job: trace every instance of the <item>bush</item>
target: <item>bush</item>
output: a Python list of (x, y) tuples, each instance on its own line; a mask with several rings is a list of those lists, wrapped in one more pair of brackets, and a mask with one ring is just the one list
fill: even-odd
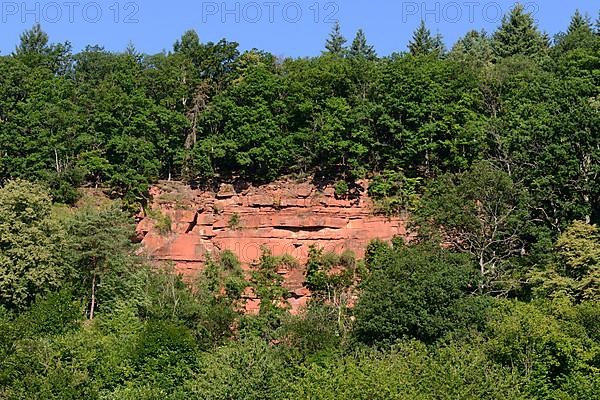
[(22, 315), (19, 320), (19, 325), (33, 335), (57, 335), (77, 329), (79, 320), (83, 317), (83, 306), (74, 302), (70, 292), (66, 290), (49, 294), (45, 297), (39, 297), (28, 312)]
[(376, 260), (378, 264), (363, 284), (361, 294), (355, 311), (356, 319), (356, 335), (363, 343), (393, 342), (405, 336), (431, 343), (454, 329), (463, 327), (470, 322), (461, 308), (465, 306), (465, 299), (476, 289), (480, 278), (470, 258), (464, 255), (452, 253), (433, 246), (418, 245), (413, 247), (404, 247), (396, 249), (381, 247), (378, 254), (370, 254), (371, 260)]
[(335, 190), (335, 195), (340, 198), (341, 198), (345, 197), (348, 193), (349, 191), (349, 187), (347, 182), (345, 181), (337, 181), (334, 188)]
[(235, 399), (254, 400), (275, 400), (292, 398), (293, 394), (288, 388), (292, 380), (291, 375), (293, 371), (276, 349), (261, 339), (250, 339), (240, 341), (204, 354), (200, 360), (200, 369), (193, 379), (188, 380), (185, 385), (186, 390), (189, 394), (188, 398), (199, 398), (209, 400)]
[(240, 214), (235, 213), (231, 215), (231, 216), (228, 223), (228, 227), (233, 230), (237, 230), (241, 229), (241, 219), (239, 215)]
[(170, 233), (172, 228), (172, 222), (171, 218), (167, 215), (163, 214), (160, 210), (154, 210), (150, 209), (146, 211), (150, 218), (155, 221), (155, 226), (161, 235), (166, 235)]
[(300, 357), (312, 359), (319, 358), (319, 354), (327, 354), (334, 351), (339, 347), (344, 332), (340, 332), (338, 317), (338, 310), (333, 306), (316, 303), (313, 303), (303, 314), (296, 316), (287, 316), (280, 332), (280, 340), (286, 345), (295, 350)]
[(294, 398), (310, 398), (336, 400), (379, 399), (383, 400), (392, 399), (404, 400), (421, 399), (476, 399), (505, 400), (525, 399), (520, 393), (519, 376), (490, 362), (477, 344), (454, 345), (430, 350), (420, 342), (408, 341), (399, 344), (389, 351), (384, 353), (370, 350), (358, 351), (354, 354), (341, 357), (336, 357), (319, 364), (313, 363), (302, 368), (302, 374), (291, 383)]
[(138, 337), (133, 359), (137, 368), (139, 378), (142, 382), (171, 389), (177, 387), (192, 374), (192, 369), (196, 363), (198, 350), (191, 332), (184, 326), (169, 321), (149, 321)]
[(493, 360), (506, 367), (513, 367), (526, 378), (528, 395), (534, 398), (550, 398), (551, 391), (568, 377), (578, 374), (587, 374), (596, 369), (589, 364), (598, 354), (598, 349), (594, 350), (591, 342), (588, 337), (579, 330), (569, 328), (567, 323), (543, 312), (540, 308), (530, 304), (518, 302), (511, 302), (497, 312), (489, 324), (485, 334), (489, 338), (486, 344), (486, 350)]
[(380, 174), (375, 175), (370, 181), (368, 189), (369, 196), (374, 200), (375, 213), (379, 214), (392, 215), (398, 214), (404, 210), (413, 210), (417, 204), (419, 199), (418, 192), (421, 182), (421, 178), (407, 178), (402, 171), (385, 171)]

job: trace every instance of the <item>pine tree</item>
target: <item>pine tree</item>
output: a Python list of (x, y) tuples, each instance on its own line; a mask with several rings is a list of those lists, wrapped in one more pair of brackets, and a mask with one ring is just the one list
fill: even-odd
[(600, 10), (598, 14), (599, 14), (597, 19), (596, 20), (594, 25), (595, 29), (595, 33), (596, 35), (600, 35)]
[(436, 54), (439, 57), (443, 57), (446, 53), (446, 48), (443, 40), (443, 36), (439, 33), (436, 33), (432, 40), (432, 53)]
[(534, 56), (543, 54), (548, 47), (548, 41), (545, 35), (538, 31), (531, 13), (526, 13), (523, 5), (517, 4), (508, 14), (503, 17), (501, 25), (495, 33), (493, 37), (493, 45), (496, 56), (502, 58), (517, 55)]
[(350, 49), (350, 54), (355, 57), (361, 57), (367, 59), (375, 59), (377, 56), (373, 46), (368, 44), (365, 33), (362, 29), (359, 29), (353, 42)]
[(553, 51), (558, 55), (577, 48), (593, 48), (596, 40), (593, 29), (591, 20), (588, 15), (582, 15), (577, 9), (572, 18), (566, 33), (561, 33), (557, 35), (555, 41), (556, 45)]
[(413, 34), (412, 40), (409, 42), (408, 46), (409, 50), (412, 55), (425, 55), (429, 54), (433, 51), (434, 47), (434, 39), (431, 34), (430, 30), (426, 27), (425, 23), (422, 19), (418, 28)]
[(72, 239), (70, 251), (74, 255), (81, 274), (90, 290), (89, 313), (89, 319), (93, 320), (98, 301), (99, 289), (109, 289), (106, 284), (102, 285), (102, 280), (113, 268), (121, 263), (132, 248), (131, 239), (133, 232), (133, 228), (127, 215), (115, 204), (109, 204), (96, 207), (88, 203), (74, 214), (68, 224), (68, 230)]
[(33, 27), (20, 35), (20, 43), (15, 49), (13, 55), (20, 58), (25, 64), (32, 67), (43, 66), (49, 68), (53, 73), (61, 75), (67, 73), (72, 66), (72, 61), (71, 44), (68, 42), (56, 44), (50, 44), (48, 34), (43, 31), (40, 24), (36, 23)]
[(458, 61), (469, 62), (478, 65), (484, 65), (492, 61), (493, 57), (493, 53), (490, 40), (487, 34), (484, 30), (479, 31), (475, 30), (472, 30), (463, 37), (459, 39), (453, 47), (449, 55), (450, 59)]
[(345, 49), (344, 45), (346, 44), (347, 40), (341, 33), (341, 27), (338, 20), (334, 26), (330, 35), (326, 42), (325, 47), (328, 53), (336, 55), (343, 55)]
[(583, 31), (592, 32), (591, 18), (587, 15), (582, 15), (578, 9), (577, 9), (571, 19), (570, 24), (567, 30), (567, 34), (572, 34), (576, 32)]
[(48, 43), (49, 41), (49, 36), (42, 29), (40, 24), (36, 23), (31, 29), (26, 31), (20, 35), (20, 42), (15, 51), (15, 55), (21, 56), (22, 55), (27, 55), (34, 54), (39, 55), (46, 54), (49, 49)]

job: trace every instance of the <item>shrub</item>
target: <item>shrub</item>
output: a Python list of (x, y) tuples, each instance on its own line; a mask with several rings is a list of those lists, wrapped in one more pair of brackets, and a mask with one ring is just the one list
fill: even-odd
[(461, 302), (477, 287), (480, 278), (470, 258), (464, 255), (452, 253), (433, 246), (420, 245), (395, 249), (380, 247), (382, 253), (370, 256), (377, 261), (377, 267), (372, 269), (371, 275), (365, 280), (355, 312), (356, 318), (356, 335), (363, 343), (393, 342), (405, 336), (422, 340), (429, 343), (434, 341), (447, 333), (468, 323), (459, 317), (464, 316), (460, 309)]
[(335, 194), (336, 196), (341, 198), (345, 197), (348, 193), (349, 191), (349, 187), (347, 182), (342, 180), (343, 181), (340, 181), (336, 182), (334, 189), (335, 189)]
[(241, 229), (241, 219), (239, 215), (240, 214), (235, 213), (231, 215), (231, 216), (228, 223), (229, 228), (233, 230), (237, 230)]
[(591, 343), (585, 334), (578, 330), (570, 329), (565, 322), (545, 313), (538, 307), (532, 304), (517, 302), (511, 302), (497, 312), (489, 324), (485, 334), (489, 338), (486, 344), (486, 350), (493, 360), (506, 367), (514, 367), (526, 378), (528, 394), (532, 398), (550, 398), (552, 389), (560, 384), (565, 378), (574, 374), (588, 374), (594, 370), (591, 364), (594, 357), (598, 357), (598, 350), (592, 351)]
[(61, 291), (48, 294), (46, 297), (39, 297), (28, 312), (22, 315), (18, 323), (21, 327), (35, 335), (56, 335), (77, 329), (78, 325), (77, 321), (83, 317), (83, 311), (82, 306), (73, 301), (71, 293), (65, 289)]
[(151, 209), (146, 212), (148, 216), (155, 221), (155, 226), (161, 235), (165, 235), (171, 233), (172, 222), (171, 218), (167, 215), (163, 214), (160, 210), (153, 210)]
[(402, 171), (385, 171), (380, 174), (374, 176), (369, 183), (368, 191), (369, 195), (374, 201), (374, 210), (376, 214), (392, 215), (396, 215), (404, 210), (413, 211), (419, 201), (418, 191), (420, 187), (421, 178), (407, 178)]

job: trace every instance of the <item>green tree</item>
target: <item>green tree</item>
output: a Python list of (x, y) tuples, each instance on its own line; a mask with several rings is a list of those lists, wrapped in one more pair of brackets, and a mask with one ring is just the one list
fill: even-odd
[(597, 226), (587, 224), (581, 221), (575, 221), (559, 237), (556, 244), (557, 260), (547, 266), (545, 270), (532, 273), (530, 281), (534, 288), (534, 294), (542, 298), (565, 298), (572, 302), (593, 301), (600, 301), (600, 230)]
[(486, 32), (484, 31), (471, 30), (456, 42), (449, 54), (449, 58), (456, 61), (469, 63), (478, 67), (482, 67), (490, 64), (493, 59), (493, 51), (491, 41)]
[(368, 190), (369, 196), (374, 200), (375, 212), (388, 215), (398, 215), (406, 211), (412, 211), (418, 203), (419, 198), (418, 191), (421, 179), (419, 178), (407, 178), (400, 170), (399, 172), (386, 170), (381, 173), (376, 175), (370, 180)]
[(33, 67), (38, 67), (43, 66), (50, 69), (54, 73), (62, 75), (70, 71), (72, 60), (70, 43), (66, 42), (62, 44), (51, 44), (47, 33), (43, 31), (40, 24), (36, 23), (32, 28), (20, 35), (20, 42), (17, 46), (13, 54), (17, 58), (21, 60), (27, 65)]
[(345, 314), (355, 292), (360, 273), (354, 253), (347, 251), (340, 255), (330, 252), (325, 254), (321, 248), (311, 246), (309, 250), (309, 257), (306, 266), (306, 286), (311, 290), (314, 301), (331, 306), (333, 311), (337, 313), (337, 329), (340, 333), (344, 331)]
[(343, 35), (341, 31), (341, 27), (338, 20), (333, 27), (329, 37), (326, 42), (325, 47), (328, 54), (339, 56), (343, 56), (345, 52), (345, 46), (347, 39)]
[(408, 49), (413, 56), (417, 56), (434, 54), (438, 57), (442, 57), (446, 51), (442, 36), (438, 33), (432, 36), (431, 31), (426, 26), (424, 20), (422, 20), (419, 26), (414, 32), (411, 40), (408, 45)]
[(569, 26), (567, 30), (567, 35), (575, 32), (581, 30), (591, 31), (592, 26), (591, 25), (591, 18), (587, 15), (583, 15), (577, 8), (574, 14), (571, 19)]
[(359, 300), (355, 309), (356, 322), (355, 332), (359, 340), (369, 344), (381, 342), (392, 343), (407, 336), (431, 343), (454, 329), (468, 327), (476, 317), (474, 313), (464, 312), (469, 303), (467, 299), (470, 293), (477, 290), (480, 278), (469, 256), (453, 253), (433, 246), (399, 247), (383, 247), (371, 258), (376, 262), (368, 264), (371, 272), (363, 284)]
[(248, 284), (245, 278), (239, 260), (231, 251), (224, 251), (216, 261), (209, 257), (204, 270), (197, 280), (197, 285), (195, 296), (200, 306), (199, 317), (195, 329), (199, 342), (207, 346), (216, 346), (233, 335), (232, 329), (239, 321), (240, 314), (239, 310), (243, 309), (242, 295)]
[(408, 48), (411, 54), (415, 56), (420, 55), (425, 55), (429, 54), (433, 51), (434, 47), (434, 39), (431, 34), (431, 32), (426, 26), (424, 20), (421, 20), (419, 27), (414, 32), (411, 40), (408, 45)]
[(439, 57), (443, 57), (445, 56), (447, 51), (446, 48), (443, 37), (438, 31), (433, 37), (432, 43), (433, 47), (433, 48), (432, 52)]
[(44, 55), (49, 49), (49, 37), (47, 33), (43, 31), (40, 24), (36, 23), (31, 29), (24, 32), (20, 37), (20, 42), (15, 51), (15, 55), (19, 56), (33, 54)]
[(350, 47), (349, 54), (354, 57), (359, 57), (364, 58), (368, 60), (373, 60), (377, 58), (377, 55), (375, 51), (373, 46), (368, 44), (366, 36), (363, 30), (359, 29)]
[(58, 289), (70, 278), (71, 269), (66, 252), (66, 237), (64, 229), (53, 215), (51, 199), (46, 190), (39, 185), (22, 180), (14, 180), (6, 183), (0, 190), (0, 304), (11, 309), (24, 309), (39, 295)]
[(525, 392), (529, 397), (546, 398), (551, 397), (552, 390), (558, 387), (570, 376), (582, 375), (594, 379), (593, 360), (597, 349), (584, 332), (577, 328), (569, 329), (568, 324), (536, 307), (532, 304), (515, 302), (509, 303), (490, 319), (485, 335), (488, 339), (484, 348), (494, 361), (506, 367), (514, 367), (524, 378)]
[(492, 45), (496, 56), (500, 58), (508, 57), (516, 55), (520, 55), (532, 57), (538, 57), (544, 54), (548, 47), (548, 39), (540, 32), (535, 24), (532, 14), (525, 11), (525, 7), (521, 4), (517, 4), (511, 11), (504, 16), (500, 26), (494, 34), (492, 40)]
[(94, 319), (95, 311), (98, 304), (98, 287), (109, 292), (108, 284), (103, 285), (102, 280), (109, 275), (111, 269), (126, 257), (131, 248), (131, 239), (133, 235), (133, 227), (127, 214), (120, 210), (116, 204), (109, 204), (98, 207), (87, 205), (76, 212), (71, 218), (68, 225), (68, 231), (71, 238), (71, 246), (81, 281), (81, 285), (89, 289), (89, 311), (88, 316), (90, 320)]
[(420, 206), (415, 213), (414, 221), (424, 237), (442, 235), (441, 241), (457, 250), (471, 254), (476, 260), (485, 283), (482, 289), (493, 292), (497, 290), (501, 292), (511, 287), (507, 275), (512, 257), (523, 255), (527, 252), (524, 236), (527, 227), (528, 211), (528, 201), (526, 191), (519, 185), (514, 183), (509, 175), (487, 162), (481, 162), (474, 165), (470, 171), (455, 175), (445, 175), (432, 182), (421, 199)]
[[(596, 223), (598, 186), (594, 178), (597, 174), (599, 154), (597, 129), (599, 114), (591, 98), (597, 97), (598, 87), (593, 77), (600, 61), (595, 50), (579, 49), (565, 53), (556, 60), (556, 72), (546, 70), (529, 59), (513, 58), (499, 61), (493, 70), (494, 81), (492, 90), (485, 88), (485, 92), (497, 92), (493, 95), (486, 94), (486, 103), (491, 115), (489, 134), (491, 157), (517, 180), (523, 183), (533, 199), (534, 219), (542, 221), (557, 235), (571, 220), (579, 219)], [(487, 77), (484, 85), (488, 86)]]
[(571, 20), (566, 32), (558, 34), (556, 38), (556, 44), (553, 50), (557, 57), (564, 57), (566, 52), (579, 48), (588, 48), (593, 49), (595, 45), (597, 46), (598, 39), (594, 33), (590, 16), (581, 14), (577, 9), (575, 13), (571, 18)]
[(376, 106), (377, 114), (372, 123), (375, 128), (373, 134), (373, 152), (378, 156), (374, 160), (374, 170), (403, 170), (407, 178), (430, 177), (441, 171), (457, 171), (466, 169), (473, 160), (483, 156), (485, 145), (485, 121), (481, 113), (481, 97), (478, 86), (478, 79), (472, 69), (466, 69), (461, 65), (430, 57), (396, 57), (384, 62), (382, 66), (381, 77), (377, 83)]

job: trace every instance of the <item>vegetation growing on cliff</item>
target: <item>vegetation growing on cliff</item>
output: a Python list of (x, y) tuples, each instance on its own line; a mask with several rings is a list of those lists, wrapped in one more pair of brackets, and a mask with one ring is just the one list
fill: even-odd
[[(365, 261), (357, 261), (350, 252), (339, 255), (313, 248), (304, 270), (314, 298), (298, 316), (287, 313), (285, 300), (289, 295), (278, 269), (299, 267), (291, 257), (275, 257), (265, 248), (250, 277), (245, 276), (234, 253), (226, 252), (209, 259), (192, 287), (170, 269), (147, 265), (129, 242), (134, 233), (128, 216), (111, 203), (77, 209), (51, 208), (47, 191), (38, 185), (16, 180), (0, 189), (0, 216), (37, 217), (26, 224), (4, 224), (0, 257), (3, 261), (0, 290), (0, 393), (3, 398), (177, 399), (182, 398), (261, 398), (284, 399), (308, 393), (321, 398), (412, 398), (416, 397), (473, 398), (593, 398), (600, 384), (598, 255), (600, 251), (600, 229), (576, 220), (560, 235), (548, 256), (533, 266), (528, 255), (515, 256), (493, 276), (514, 289), (510, 291), (494, 291), (474, 254), (425, 240), (407, 245), (401, 237), (391, 243), (371, 242)], [(261, 302), (256, 316), (243, 313), (246, 291), (251, 290)], [(41, 232), (50, 232), (38, 248)]]
[[(514, 8), (493, 34), (470, 31), (448, 51), (423, 23), (415, 33), (407, 52), (379, 58), (361, 30), (348, 49), (340, 25), (336, 26), (321, 57), (281, 60), (258, 50), (240, 53), (235, 42), (201, 43), (195, 31), (186, 32), (169, 52), (148, 56), (133, 50), (114, 54), (95, 46), (73, 55), (68, 44), (52, 44), (38, 25), (23, 34), (14, 54), (0, 57), (0, 382), (0, 399), (285, 399), (292, 398), (353, 399), (478, 398), (485, 399), (593, 399), (600, 393), (600, 197), (600, 99), (600, 32), (580, 13), (551, 43), (521, 6)], [(369, 192), (381, 213), (410, 212), (417, 235), (414, 241), (371, 242), (364, 261), (312, 248), (304, 278), (314, 297), (300, 316), (285, 312), (289, 294), (278, 270), (299, 267), (291, 257), (275, 257), (265, 248), (248, 276), (233, 253), (213, 254), (192, 286), (167, 266), (151, 266), (136, 250), (129, 210), (147, 199), (147, 185), (162, 177), (199, 183), (234, 177), (263, 182), (291, 173), (308, 174), (337, 183), (336, 195), (347, 196), (355, 178), (370, 177)], [(82, 185), (98, 187), (118, 201), (72, 207)], [(261, 301), (257, 316), (241, 312), (249, 290)], [(244, 226), (232, 216), (231, 229)]]
[(338, 26), (327, 43), (328, 50), (317, 58), (281, 59), (257, 50), (241, 53), (233, 42), (202, 43), (194, 31), (185, 32), (170, 51), (152, 55), (138, 53), (133, 47), (122, 53), (111, 53), (95, 45), (73, 54), (68, 44), (53, 44), (38, 26), (23, 34), (15, 53), (0, 57), (0, 148), (0, 181), (17, 178), (46, 182), (56, 201), (73, 202), (78, 185), (99, 187), (131, 204), (146, 201), (148, 184), (158, 179), (181, 179), (194, 182), (235, 177), (257, 182), (268, 182), (283, 175), (310, 173), (333, 182), (350, 182), (359, 177), (383, 177), (395, 192), (383, 212), (413, 205), (414, 190), (439, 175), (461, 173), (480, 160), (487, 160), (530, 190), (534, 214), (557, 233), (573, 219), (598, 222), (598, 125), (598, 74), (600, 39), (590, 20), (576, 14), (568, 27), (550, 42), (520, 5), (509, 13), (494, 33), (469, 32), (449, 50), (444, 49), (438, 36), (432, 35), (425, 25), (416, 30), (408, 51), (378, 58), (362, 30), (348, 47)]

